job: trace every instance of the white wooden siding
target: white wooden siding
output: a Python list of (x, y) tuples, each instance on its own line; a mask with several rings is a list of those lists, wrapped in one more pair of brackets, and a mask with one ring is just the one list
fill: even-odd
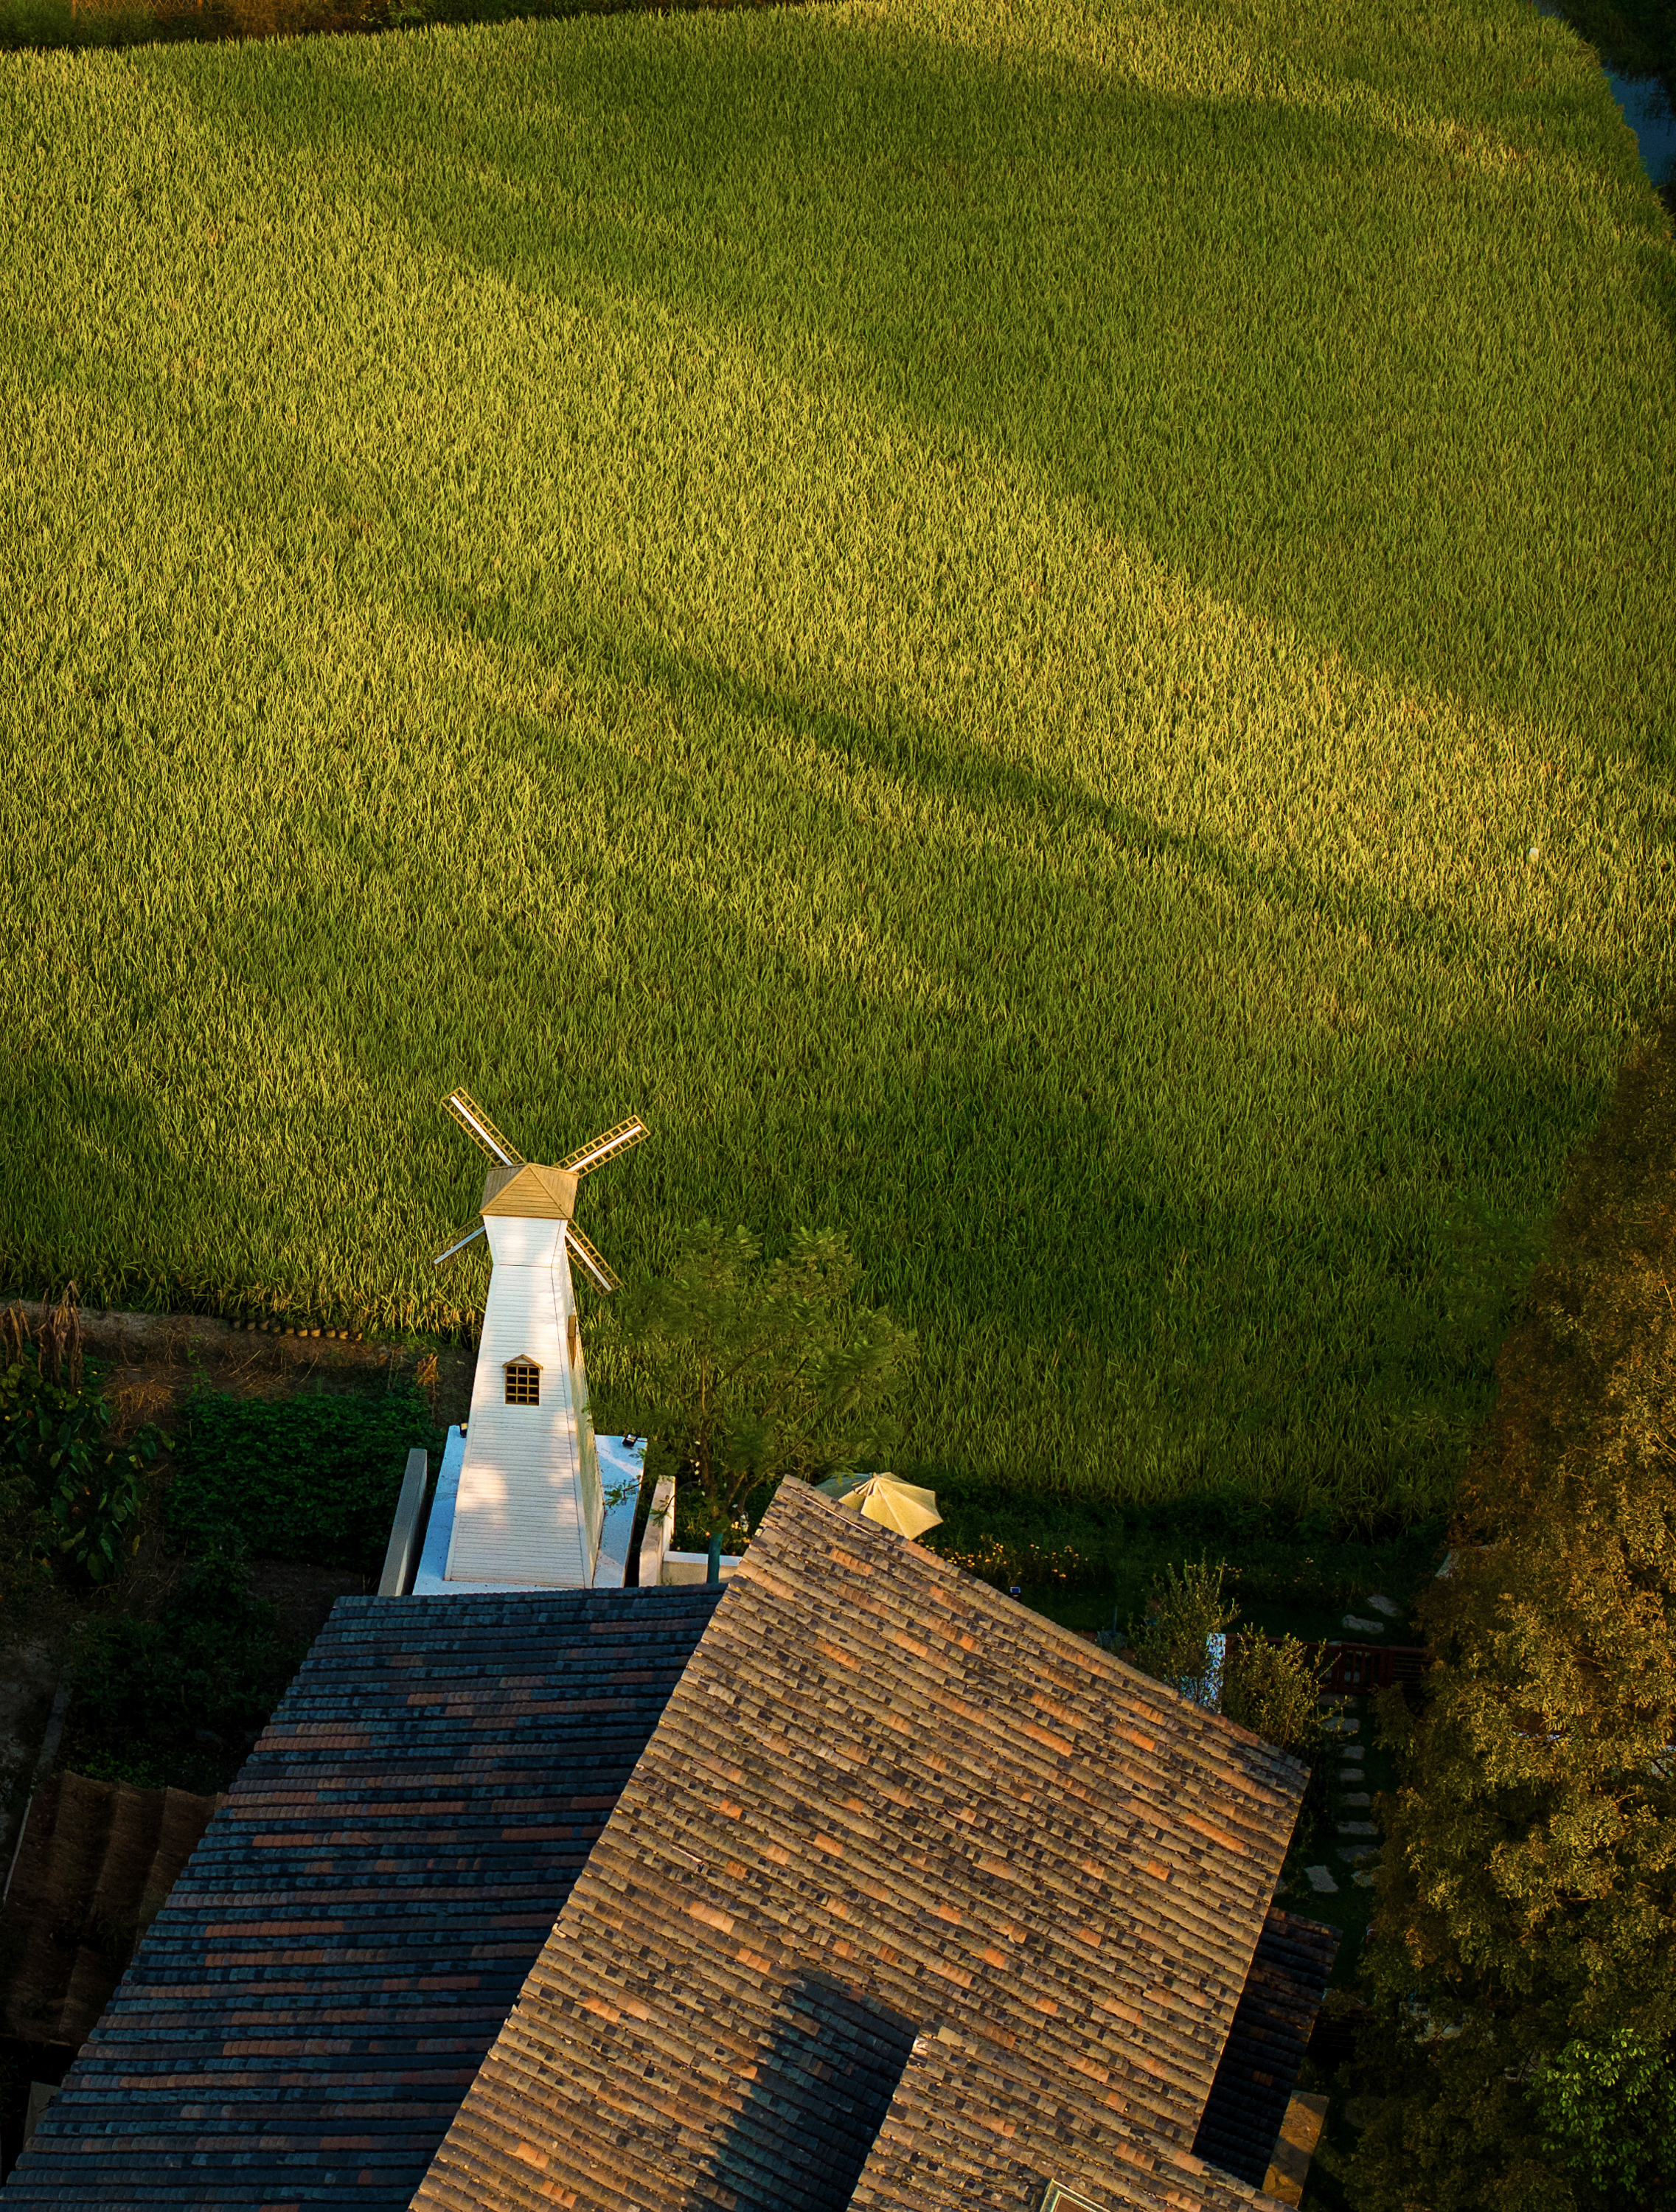
[[(445, 1578), (451, 1583), (489, 1583), (529, 1587), (582, 1587), (592, 1583), (602, 1516), (598, 1473), (585, 1398), (580, 1410), (573, 1391), (568, 1336), (574, 1300), (562, 1221), (490, 1215), (485, 1220), (493, 1262)], [(541, 1367), (540, 1404), (532, 1407), (506, 1405), (505, 1365), (524, 1357)]]

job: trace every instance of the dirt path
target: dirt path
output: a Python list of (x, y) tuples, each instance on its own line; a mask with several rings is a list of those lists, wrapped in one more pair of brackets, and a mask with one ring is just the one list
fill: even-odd
[[(417, 1382), (433, 1404), (434, 1418), (443, 1429), (467, 1418), (475, 1359), (470, 1350), (447, 1346), (428, 1356), (409, 1346), (269, 1334), (204, 1316), (80, 1309), (80, 1327), (88, 1350), (105, 1370), (106, 1391), (124, 1433), (149, 1420), (169, 1431), (190, 1387), (200, 1378), (236, 1395), (275, 1398), (308, 1389), (358, 1391), (399, 1381)], [(56, 1309), (38, 1302), (15, 1301), (34, 1333)]]

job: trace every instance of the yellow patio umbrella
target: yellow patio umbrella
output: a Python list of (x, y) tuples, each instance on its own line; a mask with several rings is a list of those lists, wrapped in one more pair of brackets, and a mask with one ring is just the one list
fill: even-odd
[(817, 1486), (821, 1492), (912, 1540), (940, 1522), (934, 1492), (903, 1482), (887, 1472), (875, 1474), (835, 1476)]

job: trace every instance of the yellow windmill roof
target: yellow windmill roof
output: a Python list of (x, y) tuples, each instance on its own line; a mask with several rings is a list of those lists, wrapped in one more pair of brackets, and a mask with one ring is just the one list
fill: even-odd
[(486, 1200), (482, 1210), (484, 1216), (507, 1216), (525, 1218), (570, 1220), (573, 1217), (579, 1178), (575, 1174), (558, 1168), (526, 1163)]

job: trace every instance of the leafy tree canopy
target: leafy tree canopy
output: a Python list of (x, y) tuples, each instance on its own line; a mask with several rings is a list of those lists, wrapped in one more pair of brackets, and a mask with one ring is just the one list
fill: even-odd
[(1426, 1711), (1415, 1722), (1388, 1692), (1384, 1718), (1402, 1753), (1405, 1781), (1386, 1818), (1377, 1920), (1365, 1964), (1383, 2026), (1366, 2085), (1388, 2099), (1351, 2170), (1357, 2211), (1606, 2212), (1661, 2200), (1649, 2151), (1631, 2172), (1602, 2152), (1604, 2115), (1644, 2147), (1667, 2126), (1676, 2000), (1676, 1021), (1625, 1067), (1606, 1121), (1576, 1160), (1524, 1311), (1498, 1358), (1498, 1399), (1468, 1464), (1452, 1530), (1453, 1566), (1418, 1606), (1432, 1656)]
[(810, 1480), (886, 1461), (894, 1438), (890, 1405), (913, 1359), (915, 1339), (884, 1312), (860, 1301), (861, 1267), (841, 1232), (799, 1230), (786, 1255), (768, 1261), (752, 1232), (701, 1223), (684, 1237), (669, 1274), (625, 1297), (622, 1322), (634, 1364), (629, 1395), (634, 1425), (648, 1436), (647, 1480), (669, 1472), (695, 1484), (705, 1499), (712, 1536), (726, 1528), (738, 1502), (761, 1483), (790, 1474)]

